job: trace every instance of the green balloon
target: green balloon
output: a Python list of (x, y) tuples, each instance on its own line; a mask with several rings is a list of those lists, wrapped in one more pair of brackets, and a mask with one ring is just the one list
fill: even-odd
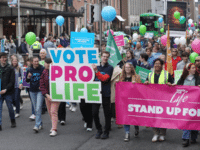
[(197, 23), (194, 23), (195, 26), (197, 26)]
[(139, 29), (139, 30), (141, 34), (145, 34), (146, 32), (146, 26), (145, 25), (141, 25)]
[(180, 25), (181, 24), (184, 24), (185, 22), (185, 20), (179, 20)]
[(181, 18), (180, 17), (180, 12), (177, 11), (174, 13), (174, 17), (177, 19)]
[(31, 32), (28, 32), (25, 37), (26, 42), (30, 45), (31, 45), (36, 41), (36, 37), (35, 33)]
[(164, 28), (161, 28), (160, 31), (162, 34), (164, 32)]
[(174, 2), (176, 2), (176, 0), (171, 0)]
[(195, 63), (195, 58), (198, 56), (200, 56), (196, 53), (194, 52), (190, 54), (189, 59), (190, 57), (190, 62), (193, 63)]

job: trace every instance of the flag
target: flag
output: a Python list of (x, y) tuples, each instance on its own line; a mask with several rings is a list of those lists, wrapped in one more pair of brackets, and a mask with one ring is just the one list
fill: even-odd
[(110, 52), (110, 57), (108, 61), (108, 63), (114, 67), (116, 67), (118, 63), (122, 60), (122, 58), (119, 51), (115, 41), (109, 29), (109, 33), (107, 42), (106, 51)]
[(169, 24), (168, 26), (168, 30), (167, 43), (167, 70), (172, 76), (173, 72), (172, 59), (171, 50), (170, 46), (170, 42), (169, 31), (170, 33), (169, 28)]

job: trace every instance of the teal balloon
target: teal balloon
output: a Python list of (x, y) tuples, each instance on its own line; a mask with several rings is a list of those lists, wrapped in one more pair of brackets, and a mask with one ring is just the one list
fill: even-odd
[(146, 32), (146, 26), (145, 25), (141, 25), (139, 29), (139, 30), (141, 34), (145, 34)]
[(56, 23), (60, 26), (62, 26), (63, 25), (65, 20), (63, 16), (60, 15), (56, 17)]
[(180, 12), (176, 11), (174, 14), (174, 16), (176, 19), (180, 19)]
[(89, 32), (88, 31), (87, 28), (82, 28), (80, 32), (85, 33)]
[(28, 32), (25, 37), (26, 42), (30, 45), (31, 45), (36, 41), (36, 37), (35, 33), (31, 32)]
[(183, 16), (181, 16), (179, 20), (180, 25), (181, 24), (184, 24), (186, 20), (187, 19)]
[(195, 59), (198, 55), (199, 56), (196, 52), (194, 52), (190, 54), (189, 59), (190, 57), (190, 62), (193, 63), (195, 63)]
[(164, 28), (161, 28), (160, 31), (162, 34), (164, 32)]

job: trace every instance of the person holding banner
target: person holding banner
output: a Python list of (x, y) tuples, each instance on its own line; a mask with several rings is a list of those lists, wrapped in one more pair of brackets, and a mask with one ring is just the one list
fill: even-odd
[(106, 51), (103, 51), (101, 54), (101, 65), (97, 67), (94, 63), (92, 66), (93, 70), (95, 71), (95, 75), (96, 75), (95, 81), (101, 81), (102, 83), (102, 103), (104, 112), (105, 122), (105, 130), (103, 134), (102, 129), (102, 125), (100, 124), (99, 115), (99, 111), (101, 104), (93, 104), (92, 107), (92, 112), (96, 128), (98, 129), (97, 133), (95, 137), (97, 139), (105, 139), (109, 138), (109, 132), (111, 128), (111, 109), (110, 107), (111, 103), (110, 99), (111, 89), (111, 83), (110, 81), (112, 76), (113, 70), (113, 68), (110, 64), (109, 66), (108, 60), (110, 56), (110, 53)]
[[(163, 70), (164, 61), (159, 58), (157, 58), (154, 62), (154, 71), (150, 73), (149, 74), (147, 79), (148, 80), (143, 83), (146, 84), (166, 84), (170, 86), (172, 85), (174, 81), (172, 76), (167, 71)], [(166, 140), (165, 139), (166, 131), (166, 129), (162, 128), (153, 128), (154, 134), (153, 139), (152, 137), (152, 142), (156, 142), (157, 140), (162, 141)], [(158, 138), (159, 136), (159, 140)]]
[[(181, 77), (178, 82), (177, 85), (183, 85), (192, 86), (196, 86), (200, 85), (200, 76), (199, 78), (197, 71), (196, 73), (196, 68), (195, 64), (191, 63), (190, 63), (185, 66), (182, 74)], [(183, 136), (182, 134), (183, 144), (182, 142), (183, 147), (185, 147), (189, 146), (189, 141), (191, 135), (191, 143), (196, 143), (196, 140), (198, 135), (198, 131), (192, 130), (183, 130)]]
[(30, 68), (27, 72), (26, 82), (30, 82), (30, 90), (29, 88), (31, 99), (33, 103), (34, 108), (36, 116), (35, 123), (35, 125), (33, 129), (37, 134), (40, 128), (41, 130), (42, 128), (42, 122), (41, 115), (42, 105), (44, 98), (41, 91), (40, 91), (39, 87), (40, 77), (44, 69), (44, 67), (39, 64), (39, 58), (36, 56), (34, 56), (32, 60), (32, 64)]
[[(133, 84), (136, 83), (141, 83), (140, 76), (136, 74), (135, 70), (132, 64), (128, 63), (126, 63), (123, 67), (122, 72), (120, 76), (120, 77), (119, 81), (124, 82), (132, 82)], [(125, 136), (124, 141), (127, 142), (130, 140), (130, 125), (124, 125), (125, 132)], [(139, 126), (135, 126), (135, 137), (138, 137), (139, 133)]]
[(49, 94), (50, 93), (49, 90), (49, 67), (52, 62), (51, 58), (46, 58), (45, 61), (45, 65), (44, 63), (45, 68), (40, 78), (40, 89), (42, 93), (42, 94), (45, 98), (46, 103), (48, 112), (49, 113), (52, 124), (52, 127), (50, 131), (50, 136), (55, 136), (57, 135), (57, 131), (58, 115), (58, 110), (60, 103), (61, 102), (53, 102)]

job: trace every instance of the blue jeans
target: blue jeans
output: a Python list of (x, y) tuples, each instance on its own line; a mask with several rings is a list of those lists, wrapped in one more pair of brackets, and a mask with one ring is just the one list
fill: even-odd
[(20, 111), (20, 94), (21, 90), (19, 88), (15, 88), (15, 91), (12, 96), (13, 96), (13, 100), (15, 103), (16, 109), (16, 113), (19, 113)]
[(182, 140), (183, 139), (190, 139), (190, 135), (191, 135), (191, 139), (192, 141), (196, 140), (198, 135), (198, 131), (194, 130), (183, 130)]
[(30, 94), (33, 105), (35, 112), (36, 117), (35, 121), (35, 125), (38, 129), (40, 125), (42, 125), (41, 113), (43, 101), (44, 101), (44, 98), (41, 92), (42, 91), (36, 92), (31, 92), (30, 90)]
[(32, 100), (31, 100), (29, 88), (27, 88), (27, 91), (29, 95), (31, 103), (32, 113), (33, 114), (35, 115), (35, 110), (34, 109)]
[[(124, 125), (125, 133), (130, 133), (130, 125)], [(135, 130), (139, 130), (139, 126), (134, 126), (135, 128)]]
[(12, 95), (10, 94), (11, 95), (7, 95), (3, 94), (5, 95), (0, 95), (0, 125), (2, 125), (2, 115), (3, 103), (5, 99), (9, 112), (9, 115), (11, 120), (14, 119), (15, 119), (14, 110), (13, 109), (12, 102), (13, 98), (12, 100)]

